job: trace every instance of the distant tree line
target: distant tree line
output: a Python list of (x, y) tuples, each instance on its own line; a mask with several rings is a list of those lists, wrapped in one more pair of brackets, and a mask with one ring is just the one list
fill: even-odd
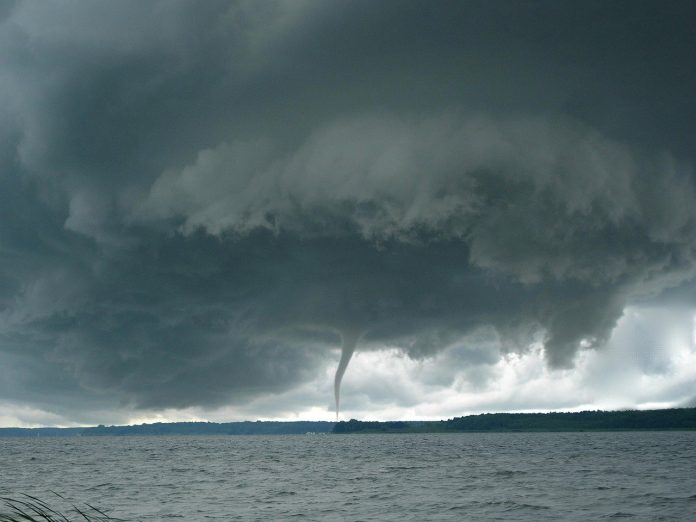
[(228, 423), (196, 422), (157, 423), (128, 426), (101, 426), (83, 429), (82, 436), (125, 435), (271, 435), (317, 433), (326, 433), (331, 432), (334, 422), (312, 421), (280, 422), (271, 421), (245, 421)]
[(353, 419), (336, 423), (323, 421), (300, 421), (290, 422), (268, 421), (216, 423), (212, 422), (189, 422), (159, 423), (123, 426), (100, 426), (84, 428), (0, 428), (0, 437), (124, 436), (135, 435), (143, 436), (170, 435), (281, 435), (314, 433), (318, 434), (333, 433), (406, 433), (429, 432), (504, 432), (569, 431), (660, 430), (696, 430), (696, 408), (636, 411), (588, 411), (572, 413), (500, 413), (473, 415), (432, 422), (418, 421), (361, 421)]
[(334, 426), (333, 433), (394, 433), (417, 432), (501, 432), (568, 431), (661, 430), (696, 430), (696, 408), (679, 408), (681, 409), (610, 411), (588, 411), (568, 413), (491, 413), (458, 417), (452, 419), (432, 422), (388, 422), (352, 420), (339, 422)]
[(81, 428), (0, 428), (0, 436), (21, 437), (63, 436), (125, 436), (136, 435), (140, 436), (163, 435), (275, 435), (317, 433), (330, 433), (334, 425), (334, 422), (313, 421), (277, 422), (273, 421), (246, 421), (242, 422), (219, 423), (209, 422), (189, 422), (157, 423), (121, 426), (108, 426), (100, 425), (95, 427)]

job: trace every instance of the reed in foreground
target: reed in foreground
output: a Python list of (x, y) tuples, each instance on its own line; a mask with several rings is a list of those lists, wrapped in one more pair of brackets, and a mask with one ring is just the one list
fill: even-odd
[[(24, 494), (21, 498), (0, 497), (0, 522), (73, 522), (82, 521), (93, 522), (116, 521), (120, 520), (108, 515), (96, 507), (86, 504), (84, 509), (72, 504), (67, 511), (62, 512), (50, 506), (45, 502), (33, 496)], [(55, 494), (65, 502), (68, 502), (64, 497)]]

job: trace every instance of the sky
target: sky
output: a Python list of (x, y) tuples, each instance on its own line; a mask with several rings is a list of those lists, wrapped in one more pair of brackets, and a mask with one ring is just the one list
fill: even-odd
[(189, 420), (334, 420), (338, 369), (341, 419), (439, 419), (480, 412), (647, 408), (696, 405), (696, 70), (695, 3), (690, 1), (311, 1), (0, 1), (0, 426), (67, 426)]

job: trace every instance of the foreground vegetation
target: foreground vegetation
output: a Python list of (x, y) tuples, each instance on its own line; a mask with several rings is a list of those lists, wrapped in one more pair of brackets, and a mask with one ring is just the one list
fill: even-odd
[(571, 413), (500, 413), (473, 415), (434, 422), (388, 422), (351, 420), (347, 422), (339, 422), (334, 426), (333, 433), (398, 433), (429, 432), (523, 432), (602, 431), (651, 430), (696, 430), (696, 408), (678, 408), (680, 409), (611, 411), (587, 411)]
[(95, 522), (118, 521), (99, 509), (88, 504), (83, 509), (70, 503), (63, 497), (56, 494), (63, 503), (69, 504), (69, 508), (62, 512), (39, 499), (29, 495), (23, 495), (19, 498), (0, 497), (0, 522), (74, 522), (78, 521)]

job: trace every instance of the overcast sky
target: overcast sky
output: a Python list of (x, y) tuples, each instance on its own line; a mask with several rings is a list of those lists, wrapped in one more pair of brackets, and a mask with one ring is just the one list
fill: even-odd
[(477, 412), (571, 410), (696, 404), (696, 66), (696, 3), (689, 1), (441, 1), (139, 1), (0, 1), (0, 426), (111, 424), (159, 420), (334, 419), (334, 375), (344, 346), (344, 363), (357, 343), (342, 383), (341, 418), (389, 419), (444, 418)]

